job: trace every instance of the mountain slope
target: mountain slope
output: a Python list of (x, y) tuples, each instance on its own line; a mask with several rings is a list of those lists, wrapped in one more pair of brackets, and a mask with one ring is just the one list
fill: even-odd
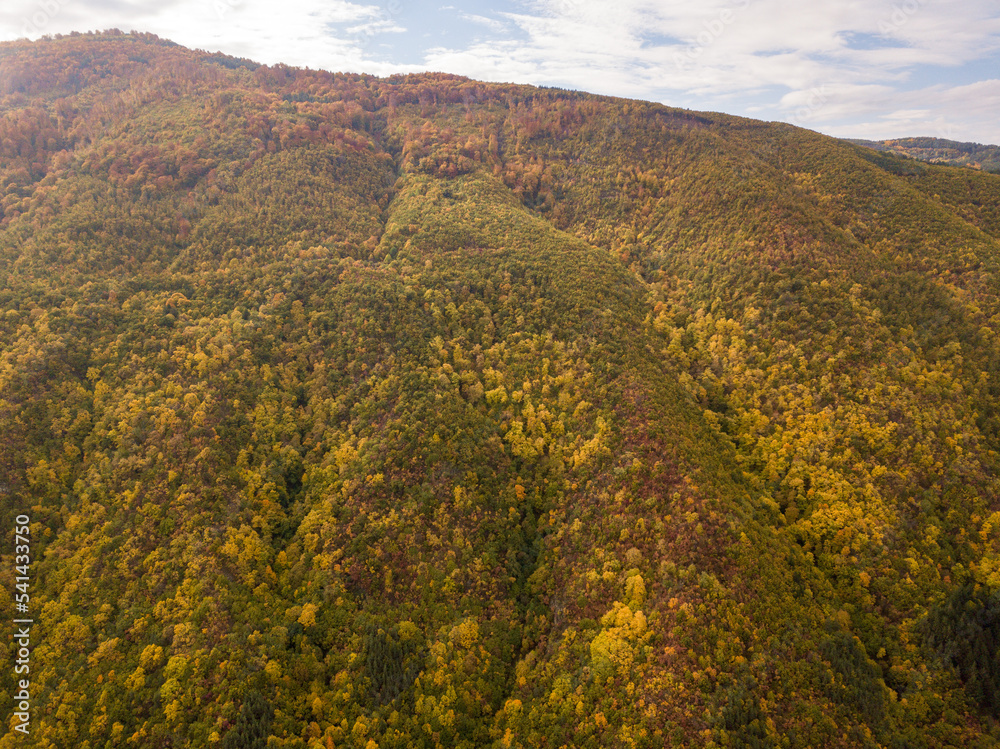
[[(33, 548), (32, 746), (665, 746), (994, 746), (998, 740), (1000, 585), (998, 177), (910, 163), (794, 128), (623, 100), (429, 74), (386, 79), (257, 66), (138, 35), (102, 34), (0, 46), (3, 325), (0, 329), (0, 455), (6, 471), (4, 518), (30, 513)], [(13, 556), (3, 549), (4, 600), (14, 599)], [(7, 671), (0, 684), (9, 705), (17, 688)], [(25, 743), (11, 732), (0, 747)]]

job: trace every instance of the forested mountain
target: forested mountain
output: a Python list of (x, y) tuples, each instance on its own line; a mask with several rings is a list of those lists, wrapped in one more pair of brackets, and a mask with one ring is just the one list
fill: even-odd
[[(1000, 730), (1000, 175), (917, 163), (793, 127), (640, 102), (433, 74), (384, 78), (275, 67), (187, 50), (153, 36), (110, 33), (0, 44), (0, 455), (3, 528), (0, 598), (16, 618), (15, 518), (30, 516), (31, 735), (8, 728), (0, 747), (358, 747), (997, 747)], [(0, 704), (15, 705), (17, 642), (3, 637)]]
[(879, 151), (892, 153), (923, 161), (970, 167), (1000, 174), (1000, 146), (955, 141), (930, 137), (916, 137), (877, 141), (851, 139), (850, 142)]

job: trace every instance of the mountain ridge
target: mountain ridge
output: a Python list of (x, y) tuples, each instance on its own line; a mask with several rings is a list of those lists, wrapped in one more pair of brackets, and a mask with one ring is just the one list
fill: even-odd
[(933, 137), (907, 137), (876, 141), (860, 139), (848, 139), (849, 142), (876, 150), (889, 152), (922, 161), (968, 167), (995, 173), (1000, 172), (1000, 146), (986, 144), (963, 142)]
[(633, 101), (430, 74), (389, 79), (233, 63), (145, 36), (108, 33), (1, 45), (0, 267), (4, 267), (0, 452), (12, 478), (10, 516), (30, 511), (38, 565), (32, 605), (45, 612), (33, 657), (34, 746), (316, 746), (994, 746), (997, 738), (996, 598), (1000, 583), (999, 177), (920, 164), (790, 127)]

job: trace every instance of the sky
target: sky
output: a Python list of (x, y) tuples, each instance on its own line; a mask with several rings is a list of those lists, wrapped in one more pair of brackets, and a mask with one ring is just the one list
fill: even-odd
[(150, 32), (192, 48), (216, 51), (265, 63), (385, 75), (401, 72), (444, 71), (486, 81), (528, 83), (659, 102), (672, 106), (787, 122), (835, 136), (878, 139), (921, 135), (1000, 145), (1000, 2), (996, 0), (828, 0), (813, 4), (796, 0), (524, 0), (418, 2), (412, 0), (61, 0), (1, 0), (0, 41), (62, 33), (115, 28)]

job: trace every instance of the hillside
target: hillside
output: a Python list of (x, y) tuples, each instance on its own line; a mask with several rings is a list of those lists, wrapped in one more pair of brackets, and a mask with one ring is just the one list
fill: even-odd
[(938, 138), (904, 138), (880, 141), (858, 140), (850, 140), (850, 142), (882, 152), (887, 152), (921, 161), (969, 167), (995, 173), (1000, 173), (1000, 146), (961, 142)]
[[(913, 162), (792, 127), (635, 101), (432, 74), (383, 78), (274, 67), (189, 50), (151, 36), (111, 33), (2, 44), (0, 48), (0, 402), (3, 523), (30, 516), (31, 735), (9, 729), (0, 748), (15, 747), (710, 747), (996, 747), (1000, 731), (1000, 175)], [(13, 542), (0, 549), (0, 600), (14, 613), (17, 559)], [(14, 705), (20, 676), (2, 669), (0, 700)], [(18, 650), (11, 636), (0, 643), (10, 664)]]

